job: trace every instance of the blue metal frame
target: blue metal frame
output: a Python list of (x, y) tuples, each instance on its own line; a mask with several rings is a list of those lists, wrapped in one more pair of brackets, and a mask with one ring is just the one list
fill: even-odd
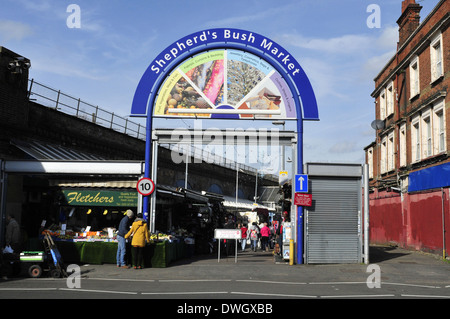
[[(303, 174), (303, 120), (319, 120), (316, 99), (309, 80), (301, 67), (293, 57), (289, 57), (295, 65), (300, 71), (298, 74), (300, 81), (294, 81), (290, 75), (280, 64), (280, 62), (273, 58), (270, 54), (259, 48), (255, 48), (247, 43), (231, 39), (224, 41), (220, 39), (215, 42), (208, 42), (197, 45), (179, 55), (166, 65), (158, 75), (152, 74), (151, 66), (170, 52), (170, 48), (174, 48), (177, 43), (182, 42), (206, 32), (220, 32), (226, 30), (231, 30), (235, 32), (250, 32), (248, 31), (233, 29), (212, 29), (195, 33), (187, 36), (174, 43), (158, 55), (146, 70), (139, 83), (135, 93), (132, 109), (132, 116), (147, 116), (146, 127), (145, 174), (145, 177), (150, 177), (151, 167), (150, 167), (152, 156), (152, 141), (153, 109), (157, 94), (166, 77), (179, 65), (185, 61), (190, 57), (203, 52), (219, 49), (235, 49), (251, 53), (266, 61), (280, 73), (285, 80), (293, 96), (294, 101), (297, 114), (297, 174)], [(297, 264), (303, 263), (303, 207), (298, 206), (296, 215), (297, 221)], [(274, 46), (283, 50), (285, 56), (290, 54), (276, 43), (256, 33), (250, 33), (256, 37), (266, 39), (271, 42)], [(143, 200), (144, 213), (148, 214), (149, 202), (149, 198), (147, 195)]]

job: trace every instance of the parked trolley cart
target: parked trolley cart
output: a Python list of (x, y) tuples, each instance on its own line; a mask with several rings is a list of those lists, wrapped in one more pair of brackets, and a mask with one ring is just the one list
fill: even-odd
[(39, 278), (44, 271), (49, 272), (50, 276), (54, 278), (67, 277), (67, 274), (64, 267), (60, 252), (54, 242), (50, 235), (46, 233), (43, 240), (44, 251), (25, 251), (20, 254), (20, 260), (22, 265), (26, 265), (28, 275), (33, 278)]

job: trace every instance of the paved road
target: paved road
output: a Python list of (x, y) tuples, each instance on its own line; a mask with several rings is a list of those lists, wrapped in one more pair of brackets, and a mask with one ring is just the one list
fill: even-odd
[[(353, 264), (289, 265), (285, 263), (275, 263), (272, 253), (254, 252), (239, 253), (237, 264), (233, 257), (222, 258), (219, 263), (216, 256), (187, 259), (172, 264), (166, 268), (151, 268), (140, 270), (118, 268), (113, 265), (80, 265), (81, 279), (73, 277), (66, 279), (43, 278), (35, 279), (20, 277), (0, 282), (0, 299), (25, 299), (32, 298), (53, 299), (57, 298), (72, 299), (84, 298), (95, 299), (178, 299), (172, 307), (184, 306), (187, 299), (197, 304), (203, 300), (254, 300), (254, 302), (268, 302), (278, 299), (395, 299), (400, 298), (439, 299), (450, 298), (450, 263), (432, 255), (387, 247), (372, 247), (370, 254), (371, 262), (369, 266), (364, 264)], [(179, 309), (185, 311), (190, 309)]]

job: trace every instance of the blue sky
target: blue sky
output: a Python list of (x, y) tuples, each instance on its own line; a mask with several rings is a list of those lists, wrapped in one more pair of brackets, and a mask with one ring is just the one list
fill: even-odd
[[(341, 162), (364, 163), (364, 148), (375, 139), (375, 133), (370, 124), (374, 119), (374, 102), (370, 95), (374, 88), (373, 79), (395, 52), (398, 39), (398, 28), (396, 21), (401, 13), (401, 0), (288, 0), (284, 1), (250, 0), (164, 0), (133, 1), (115, 0), (86, 1), (78, 0), (1, 0), (0, 23), (0, 45), (31, 59), (30, 78), (81, 99), (124, 116), (129, 114), (135, 89), (143, 73), (154, 58), (170, 44), (191, 33), (206, 29), (218, 27), (237, 28), (256, 32), (280, 44), (296, 58), (310, 79), (318, 101), (320, 122), (304, 122), (304, 162)], [(81, 28), (67, 28), (66, 21), (70, 13), (66, 12), (68, 5), (74, 3), (80, 7)], [(371, 12), (366, 12), (369, 4), (377, 4), (380, 8), (381, 28), (369, 28), (366, 22)], [(418, 0), (423, 7), (421, 14), (422, 21), (431, 11), (439, 0)], [(160, 120), (157, 125), (165, 126), (193, 125), (188, 122), (176, 123)], [(294, 129), (294, 125), (287, 124), (287, 129)]]

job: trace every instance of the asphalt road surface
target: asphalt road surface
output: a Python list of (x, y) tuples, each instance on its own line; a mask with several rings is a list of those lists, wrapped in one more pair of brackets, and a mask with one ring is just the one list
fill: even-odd
[(53, 278), (43, 277), (36, 279), (21, 276), (0, 281), (0, 300), (31, 299), (53, 300), (58, 299), (72, 300), (79, 299), (149, 299), (154, 304), (161, 300), (171, 300), (170, 312), (193, 313), (202, 316), (218, 313), (222, 316), (237, 311), (274, 313), (278, 300), (328, 300), (359, 299), (369, 300), (390, 299), (415, 299), (419, 300), (436, 299), (450, 299), (450, 262), (431, 254), (409, 251), (392, 247), (371, 247), (370, 256), (371, 264), (335, 264), (291, 265), (285, 262), (276, 262), (272, 254), (264, 252), (239, 252), (236, 263), (233, 255), (218, 261), (217, 256), (200, 256), (175, 262), (166, 268), (150, 268), (139, 270), (118, 268), (114, 265), (78, 265), (75, 272), (69, 274), (68, 278)]

